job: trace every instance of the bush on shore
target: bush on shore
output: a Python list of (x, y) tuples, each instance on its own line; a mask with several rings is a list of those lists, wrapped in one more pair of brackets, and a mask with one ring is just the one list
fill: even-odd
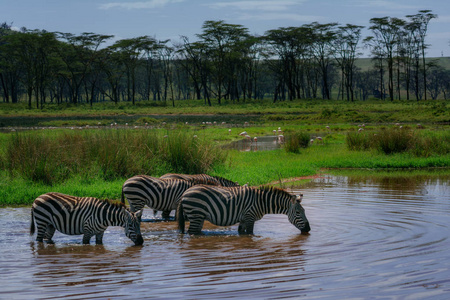
[(418, 157), (428, 157), (432, 155), (444, 155), (450, 153), (450, 132), (446, 131), (438, 133), (429, 132), (423, 133), (405, 128), (394, 127), (394, 128), (385, 129), (374, 131), (367, 131), (349, 132), (346, 137), (346, 144), (349, 150), (361, 151), (374, 149), (380, 152), (388, 155), (390, 154), (408, 152)]

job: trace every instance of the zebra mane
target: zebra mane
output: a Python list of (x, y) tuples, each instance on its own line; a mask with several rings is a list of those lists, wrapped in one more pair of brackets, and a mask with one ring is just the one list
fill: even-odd
[(212, 176), (214, 179), (218, 180), (220, 184), (224, 183), (229, 185), (230, 186), (238, 186), (240, 185), (235, 182), (231, 180), (218, 176)]
[(262, 186), (258, 188), (260, 191), (273, 193), (279, 196), (286, 197), (292, 197), (292, 194), (291, 194), (285, 190), (277, 187), (271, 186)]
[(128, 209), (124, 203), (119, 202), (115, 200), (107, 199), (99, 199), (102, 201), (110, 205), (118, 208), (122, 208), (122, 207), (126, 209)]

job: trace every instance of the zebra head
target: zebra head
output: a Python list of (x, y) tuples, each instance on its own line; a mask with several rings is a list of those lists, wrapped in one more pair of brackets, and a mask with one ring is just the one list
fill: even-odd
[(301, 194), (299, 195), (295, 195), (291, 200), (291, 204), (288, 213), (288, 218), (291, 223), (303, 233), (307, 233), (311, 230), (308, 219), (306, 217), (305, 211), (301, 204), (302, 199), (303, 195)]
[(143, 239), (140, 230), (140, 221), (142, 214), (143, 210), (142, 209), (136, 212), (132, 212), (127, 209), (126, 212), (126, 219), (124, 228), (125, 230), (125, 235), (129, 238), (134, 242), (136, 246), (144, 244), (143, 243)]

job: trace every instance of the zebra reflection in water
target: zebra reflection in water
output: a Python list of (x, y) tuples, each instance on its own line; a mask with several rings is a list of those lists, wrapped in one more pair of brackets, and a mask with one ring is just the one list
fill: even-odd
[(245, 187), (230, 187), (230, 188), (214, 186), (199, 185), (191, 188), (184, 193), (178, 206), (177, 215), (179, 230), (184, 234), (186, 217), (190, 222), (188, 234), (200, 234), (205, 220), (219, 226), (229, 226), (239, 223), (238, 233), (243, 234), (253, 234), (254, 228), (254, 223), (259, 220), (266, 214), (286, 214), (290, 222), (303, 233), (309, 232), (311, 228), (305, 214), (305, 211), (301, 204), (302, 195), (293, 195), (284, 190), (273, 187), (263, 187), (259, 188)]

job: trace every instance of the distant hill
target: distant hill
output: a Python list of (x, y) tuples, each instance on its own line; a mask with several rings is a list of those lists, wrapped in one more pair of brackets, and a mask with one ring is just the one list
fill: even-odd
[[(357, 66), (362, 69), (361, 70), (365, 71), (370, 69), (373, 68), (374, 63), (373, 63), (371, 58), (358, 58), (356, 61), (356, 66)], [(426, 62), (432, 61), (436, 61), (437, 64), (443, 67), (448, 70), (450, 70), (450, 57), (436, 57), (432, 58), (426, 58)]]

